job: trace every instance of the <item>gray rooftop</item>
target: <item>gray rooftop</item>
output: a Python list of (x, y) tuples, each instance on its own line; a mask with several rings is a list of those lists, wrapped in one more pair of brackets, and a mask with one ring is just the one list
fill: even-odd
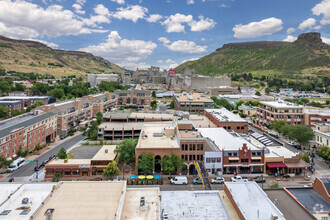
[(327, 191), (329, 195), (330, 193), (330, 178), (321, 178), (321, 180), (325, 186), (325, 187)]
[(287, 188), (287, 189), (307, 210), (312, 213), (325, 212), (330, 213), (330, 206), (329, 202), (325, 199), (317, 192), (312, 188)]
[(54, 113), (50, 112), (40, 115), (25, 115), (21, 117), (13, 119), (3, 123), (4, 124), (0, 124), (0, 137), (3, 137), (11, 134), (12, 131), (23, 127), (27, 127), (38, 122), (55, 115)]

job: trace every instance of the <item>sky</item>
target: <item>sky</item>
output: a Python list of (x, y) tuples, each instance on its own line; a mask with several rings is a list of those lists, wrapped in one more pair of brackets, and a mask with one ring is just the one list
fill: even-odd
[(294, 41), (299, 34), (309, 32), (320, 32), (324, 42), (330, 44), (330, 0), (15, 0), (0, 0), (0, 35), (17, 39), (23, 39), (40, 41), (55, 49), (86, 51), (102, 57), (120, 66), (130, 70), (145, 69), (151, 66), (157, 66), (163, 69), (174, 68), (186, 61), (200, 58), (213, 52), (226, 43), (272, 40), (279, 41)]

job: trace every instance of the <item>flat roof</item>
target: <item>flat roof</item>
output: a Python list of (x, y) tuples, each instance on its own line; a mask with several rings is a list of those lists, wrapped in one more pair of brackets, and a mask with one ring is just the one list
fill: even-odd
[(312, 213), (323, 212), (330, 213), (330, 203), (317, 192), (312, 188), (309, 188), (304, 187), (300, 188), (284, 188), (287, 190), (293, 195), (295, 199), (303, 205), (308, 211)]
[(196, 115), (193, 114), (189, 115), (189, 118), (193, 125), (196, 129), (199, 128), (217, 127), (210, 119), (203, 115)]
[(180, 134), (182, 138), (190, 138), (199, 137), (199, 133), (197, 131), (183, 130), (179, 130)]
[(47, 96), (3, 96), (5, 97), (0, 97), (0, 100), (10, 99), (14, 100), (21, 99), (27, 100), (32, 99), (48, 99), (51, 97)]
[(161, 204), (161, 210), (168, 214), (168, 218), (171, 219), (189, 220), (194, 219), (212, 220), (216, 219), (227, 220), (231, 219), (225, 205), (221, 199), (218, 191), (161, 191), (161, 197), (162, 195)]
[(253, 106), (245, 105), (244, 104), (240, 106), (239, 105), (238, 109), (251, 110), (256, 110)]
[(123, 203), (126, 187), (126, 182), (120, 181), (113, 182), (105, 181), (94, 182), (92, 181), (75, 181), (73, 182), (60, 182), (59, 186), (52, 194), (52, 195), (38, 211), (34, 217), (37, 219), (45, 219), (44, 213), (50, 208), (55, 209), (53, 215), (53, 219), (86, 219), (101, 220), (105, 219), (114, 220), (117, 212)]
[(304, 113), (309, 114), (315, 114), (319, 115), (328, 116), (330, 115), (330, 109), (328, 108), (317, 108), (305, 107), (304, 109)]
[(275, 108), (295, 108), (293, 109), (300, 108), (304, 108), (302, 107), (304, 106), (293, 103), (285, 101), (280, 100), (278, 101), (262, 101), (260, 102), (261, 104)]
[(244, 143), (252, 150), (262, 150), (254, 145), (240, 136), (234, 136), (223, 128), (198, 128), (198, 130), (204, 138), (205, 137), (210, 138), (219, 148), (221, 150), (238, 150), (242, 148)]
[[(123, 207), (121, 217), (122, 220), (152, 220), (159, 219), (160, 213), (160, 192), (158, 187), (156, 188), (127, 188)], [(145, 197), (145, 202), (148, 208), (144, 209), (140, 209), (140, 201), (141, 197)]]
[(277, 215), (279, 220), (286, 220), (281, 212), (272, 202), (268, 197), (266, 193), (262, 190), (256, 182), (252, 181), (242, 183), (238, 182), (225, 182), (225, 185), (228, 189), (234, 201), (240, 210), (245, 219), (252, 219), (250, 220), (259, 219), (271, 219), (272, 214)]
[[(103, 128), (105, 130), (118, 130), (122, 131), (123, 129), (126, 130), (133, 130), (131, 129), (137, 130), (141, 130), (146, 123), (146, 122), (130, 122), (126, 123), (122, 122), (103, 122), (100, 126), (99, 124), (99, 128)], [(172, 121), (165, 121), (163, 122), (147, 122), (149, 124), (172, 124)]]
[(6, 200), (7, 200), (9, 196), (13, 193), (21, 186), (22, 186), (22, 184), (12, 183), (8, 184), (10, 183), (3, 182), (1, 183), (0, 184), (0, 204)]
[(67, 165), (90, 165), (91, 163), (91, 159), (68, 159), (66, 163), (65, 164), (64, 159), (55, 159), (53, 160), (46, 165), (62, 165), (60, 166)]
[(20, 100), (6, 101), (0, 100), (0, 104), (18, 104), (23, 102)]
[(272, 201), (283, 214), (286, 219), (291, 220), (302, 220), (302, 219), (306, 220), (310, 220), (315, 219), (301, 206), (287, 193), (282, 189), (277, 189), (279, 190), (265, 190), (265, 192), (270, 200)]
[(174, 93), (175, 97), (177, 98), (179, 102), (189, 102), (200, 103), (209, 102), (213, 103), (213, 100), (200, 93)]
[(112, 113), (114, 112), (104, 113), (104, 117), (119, 118), (127, 118), (136, 119), (134, 118), (141, 119), (145, 119), (143, 118), (152, 119), (165, 119), (172, 120), (173, 118), (173, 114), (161, 113), (152, 113), (134, 112), (118, 112)]
[[(26, 219), (30, 219), (30, 217), (41, 205), (50, 194), (53, 187), (58, 183), (42, 183), (37, 184), (33, 183), (34, 184), (24, 184), (0, 207), (0, 213), (6, 210), (11, 210), (9, 214), (5, 216), (0, 216), (0, 220), (4, 217), (7, 220)], [(29, 198), (29, 203), (25, 205), (22, 205), (23, 198)], [(25, 216), (20, 214), (25, 210), (30, 210)]]
[(220, 122), (247, 122), (246, 120), (241, 118), (240, 116), (235, 114), (231, 112), (225, 108), (220, 108), (222, 109), (205, 109), (205, 111), (212, 115), (214, 118)]
[(297, 156), (298, 153), (293, 152), (290, 150), (282, 146), (267, 146), (268, 150), (276, 155), (280, 156), (281, 157), (285, 157), (283, 158), (287, 159)]
[(115, 150), (117, 145), (103, 145), (103, 147), (96, 153), (92, 159), (93, 160), (99, 160), (97, 161), (104, 160), (108, 160), (106, 161), (114, 160), (117, 154), (113, 151)]
[(172, 139), (171, 137), (164, 134), (166, 129), (174, 130), (173, 133), (175, 134), (176, 130), (175, 125), (173, 124), (145, 124), (143, 127), (138, 143), (136, 147), (137, 148), (147, 148), (151, 149), (151, 148), (155, 149), (160, 148), (173, 148), (177, 149), (179, 148), (179, 144), (176, 135)]

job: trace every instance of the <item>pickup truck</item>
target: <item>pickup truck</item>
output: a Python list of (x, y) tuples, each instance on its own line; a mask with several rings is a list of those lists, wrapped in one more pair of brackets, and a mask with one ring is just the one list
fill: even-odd
[(235, 177), (231, 177), (231, 181), (234, 182), (248, 182), (248, 179), (246, 178), (244, 178), (240, 176), (233, 176)]

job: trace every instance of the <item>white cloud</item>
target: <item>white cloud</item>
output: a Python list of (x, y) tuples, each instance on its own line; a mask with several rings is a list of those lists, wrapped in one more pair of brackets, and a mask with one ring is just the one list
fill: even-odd
[(195, 3), (194, 0), (187, 0), (187, 4), (194, 4)]
[(160, 63), (163, 63), (163, 60), (159, 60), (156, 62)]
[(169, 44), (170, 42), (170, 40), (165, 37), (160, 37), (157, 39), (161, 42), (165, 44)]
[(122, 19), (131, 20), (135, 23), (139, 19), (143, 19), (148, 11), (148, 9), (144, 7), (137, 5), (133, 5), (135, 6), (129, 6), (126, 8), (121, 8), (123, 7), (116, 9), (119, 10), (112, 15), (112, 16), (116, 18), (121, 20)]
[(291, 35), (289, 35), (284, 39), (283, 40), (283, 41), (290, 42), (292, 42), (296, 40), (298, 38)]
[(19, 38), (34, 38), (45, 35), (51, 37), (56, 37), (66, 35), (76, 35), (102, 31), (104, 32), (104, 30), (94, 30), (85, 27), (85, 22), (75, 15), (72, 11), (63, 9), (63, 7), (59, 5), (51, 5), (45, 9), (35, 4), (24, 1), (0, 1), (0, 34), (7, 36)]
[(244, 25), (240, 24), (235, 25), (233, 29), (235, 38), (253, 38), (261, 36), (270, 35), (279, 31), (282, 30), (282, 24), (283, 24), (282, 20), (277, 18), (272, 17), (267, 19), (266, 19), (256, 22), (252, 22), (248, 24)]
[(316, 25), (318, 26), (314, 26), (313, 29), (318, 30), (319, 30), (323, 27), (320, 25)]
[(195, 42), (191, 41), (181, 40), (177, 40), (179, 41), (175, 41), (172, 43), (168, 42), (163, 44), (165, 46), (170, 50), (172, 51), (185, 53), (194, 54), (202, 53), (206, 52), (207, 46), (196, 45)]
[(110, 15), (111, 15), (109, 11), (104, 5), (100, 4), (99, 4), (93, 9), (96, 15), (91, 15), (89, 19), (84, 19), (85, 24), (92, 27), (97, 27), (96, 22), (97, 24), (106, 23), (110, 23)]
[(303, 30), (307, 28), (311, 29), (316, 23), (316, 20), (313, 18), (309, 18), (307, 19), (301, 23), (298, 27), (300, 30)]
[(59, 45), (55, 43), (42, 40), (38, 39), (27, 38), (29, 39), (25, 39), (23, 40), (36, 41), (42, 43), (46, 45), (51, 48), (56, 49), (60, 48), (59, 47)]
[(153, 23), (151, 22), (156, 22), (161, 19), (163, 18), (163, 16), (159, 14), (152, 14), (146, 19), (147, 21)]
[(329, 25), (330, 23), (330, 0), (322, 0), (322, 2), (316, 5), (312, 9), (313, 14), (319, 16), (322, 14), (323, 14), (323, 16), (321, 20), (320, 19), (320, 24), (323, 25)]
[(211, 29), (215, 26), (216, 22), (213, 21), (215, 20), (208, 18), (204, 19), (204, 17), (203, 16), (199, 16), (200, 21), (193, 21), (190, 23), (189, 24), (191, 27), (191, 31), (198, 32), (206, 30), (210, 30)]
[(82, 6), (79, 4), (73, 4), (72, 6), (74, 9), (76, 13), (81, 14), (85, 14), (85, 12), (86, 11), (82, 10)]
[(321, 37), (322, 41), (325, 43), (330, 45), (330, 38)]
[(169, 58), (170, 59), (168, 59), (164, 62), (169, 63), (175, 63), (175, 61)]
[(125, 4), (125, 1), (123, 0), (112, 0), (110, 1), (115, 2), (119, 4)]
[(219, 7), (225, 8), (229, 8), (229, 6), (225, 4), (220, 4)]
[(296, 30), (297, 29), (290, 27), (292, 28), (288, 28), (286, 32), (288, 34), (294, 33)]
[(186, 62), (198, 60), (200, 58), (190, 58), (192, 59), (184, 60), (180, 63), (182, 64)]
[(169, 16), (163, 23), (162, 21), (162, 25), (166, 26), (166, 30), (168, 33), (175, 32), (185, 32), (185, 28), (183, 24), (185, 23), (189, 23), (193, 21), (193, 16), (191, 15), (185, 15), (178, 13), (177, 14)]
[(77, 0), (76, 3), (80, 5), (84, 5), (86, 2), (86, 0)]
[(207, 40), (203, 37), (202, 36), (201, 41), (205, 41)]
[(101, 56), (115, 63), (126, 67), (129, 65), (134, 67), (134, 62), (141, 60), (152, 54), (157, 45), (151, 41), (134, 40), (122, 39), (119, 35), (117, 31), (112, 31), (108, 36), (107, 42), (97, 45), (93, 46), (89, 46), (85, 48), (82, 48), (79, 50), (89, 52), (96, 55)]

